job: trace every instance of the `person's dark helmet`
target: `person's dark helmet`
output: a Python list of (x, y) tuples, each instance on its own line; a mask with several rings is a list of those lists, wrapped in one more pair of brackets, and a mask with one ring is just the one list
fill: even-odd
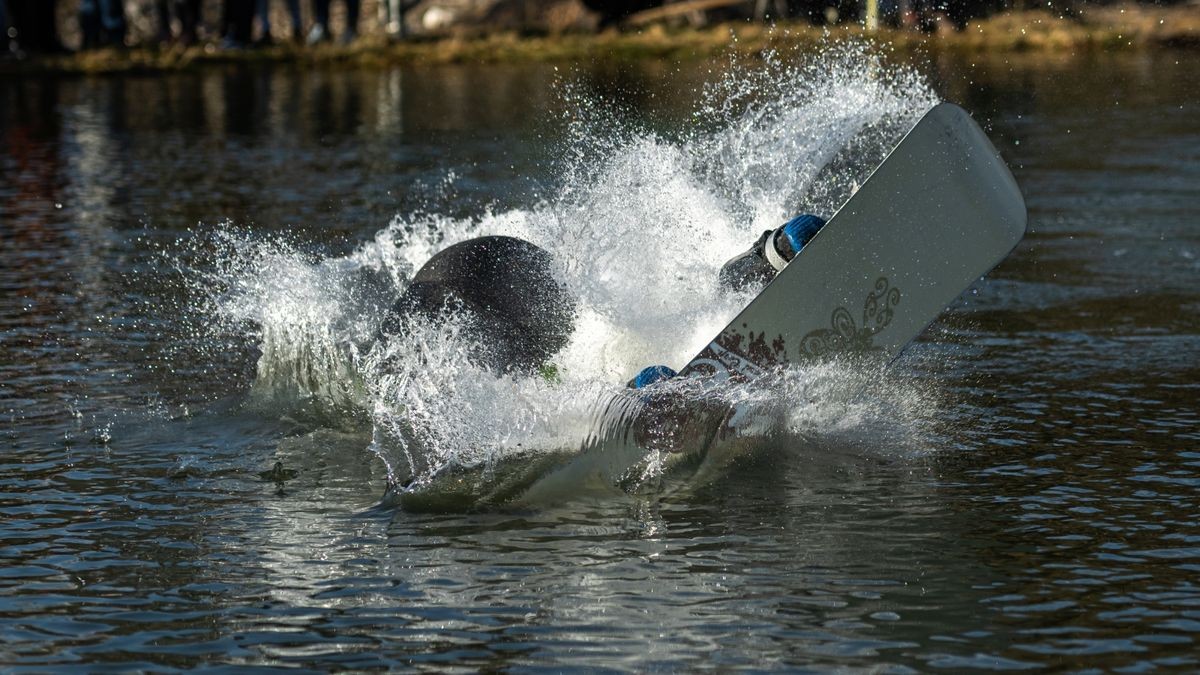
[(434, 255), (416, 274), (385, 320), (382, 330), (385, 335), (403, 333), (408, 318), (418, 315), (433, 320), (448, 311), (462, 313), (476, 332), (472, 337), (477, 346), (472, 355), (480, 364), (497, 372), (529, 374), (544, 366), (552, 356), (566, 346), (573, 331), (575, 302), (553, 273), (553, 259), (547, 251), (520, 239), (504, 236), (485, 236), (455, 244)]

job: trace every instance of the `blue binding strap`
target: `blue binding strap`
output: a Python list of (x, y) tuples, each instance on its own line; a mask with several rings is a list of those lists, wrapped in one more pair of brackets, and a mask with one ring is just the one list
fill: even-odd
[(676, 371), (666, 366), (658, 365), (644, 368), (634, 378), (632, 383), (634, 389), (641, 389), (663, 380), (672, 378), (677, 375)]
[(810, 214), (800, 214), (783, 225), (783, 233), (787, 237), (794, 254), (798, 254), (801, 250), (826, 223), (824, 219), (818, 216)]

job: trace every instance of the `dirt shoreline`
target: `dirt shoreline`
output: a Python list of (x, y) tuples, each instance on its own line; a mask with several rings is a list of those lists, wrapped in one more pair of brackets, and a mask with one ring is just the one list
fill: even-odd
[(867, 39), (883, 47), (900, 51), (941, 50), (1068, 53), (1159, 48), (1200, 49), (1200, 8), (1139, 6), (1088, 7), (1075, 17), (1063, 18), (1041, 10), (1004, 13), (971, 23), (960, 32), (948, 28), (931, 34), (885, 28), (871, 34), (859, 25), (820, 27), (798, 23), (780, 24), (772, 27), (759, 24), (724, 24), (701, 29), (670, 29), (655, 25), (638, 31), (534, 36), (503, 34), (390, 43), (369, 37), (349, 47), (324, 46), (309, 48), (286, 46), (247, 50), (220, 50), (213, 47), (116, 49), (0, 61), (0, 74), (81, 74), (170, 72), (230, 63), (283, 63), (361, 67), (414, 64), (549, 62), (649, 59), (695, 59), (731, 51), (757, 53), (766, 49), (789, 50), (810, 48), (838, 40)]

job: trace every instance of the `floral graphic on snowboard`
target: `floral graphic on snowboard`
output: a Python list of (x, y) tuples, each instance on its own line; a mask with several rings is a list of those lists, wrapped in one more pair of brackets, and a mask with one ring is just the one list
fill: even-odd
[[(843, 306), (832, 311), (830, 327), (811, 331), (801, 339), (799, 353), (808, 360), (846, 353), (860, 353), (874, 351), (873, 337), (890, 323), (901, 297), (900, 289), (891, 286), (886, 277), (879, 277), (864, 301), (861, 324), (856, 323), (850, 311)], [(698, 355), (681, 375), (717, 376), (722, 379), (730, 378), (739, 380), (754, 378), (773, 367), (790, 362), (784, 337), (779, 334), (769, 341), (765, 332), (756, 333), (743, 323), (740, 330), (731, 328), (724, 331)]]

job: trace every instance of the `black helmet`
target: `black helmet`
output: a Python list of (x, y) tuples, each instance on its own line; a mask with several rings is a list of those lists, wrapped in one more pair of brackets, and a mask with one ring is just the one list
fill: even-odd
[(445, 311), (461, 312), (476, 331), (477, 347), (473, 355), (480, 364), (497, 372), (534, 373), (566, 345), (573, 330), (575, 303), (553, 273), (553, 258), (547, 251), (521, 239), (504, 236), (485, 236), (455, 244), (434, 255), (415, 275), (383, 324), (384, 335), (403, 333), (406, 318), (417, 315), (435, 319)]

